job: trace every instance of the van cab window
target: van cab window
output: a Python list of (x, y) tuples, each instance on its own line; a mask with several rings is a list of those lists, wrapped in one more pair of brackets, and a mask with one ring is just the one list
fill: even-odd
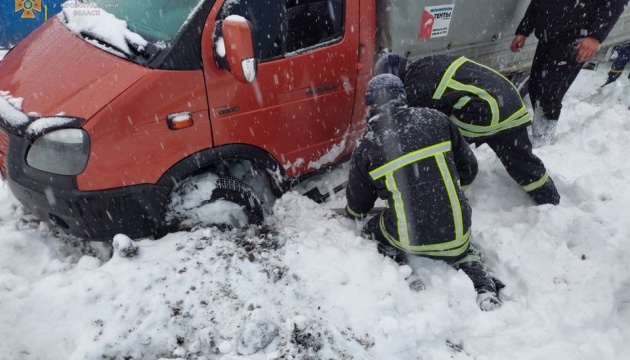
[(221, 37), (220, 22), (230, 15), (239, 15), (247, 19), (252, 25), (254, 49), (257, 58), (262, 62), (282, 57), (289, 53), (294, 52), (341, 38), (343, 34), (344, 6), (345, 0), (227, 0), (217, 16), (217, 27), (215, 31), (215, 37)]
[(306, 48), (342, 37), (343, 33), (343, 1), (339, 0), (330, 0), (326, 1), (316, 0), (287, 0), (288, 18), (287, 52), (291, 52)]
[[(247, 19), (252, 25), (254, 51), (257, 58), (263, 60), (277, 57), (282, 55), (282, 41), (283, 27), (286, 22), (286, 13), (283, 1), (275, 0), (227, 0), (218, 15), (218, 19), (222, 20), (231, 15), (239, 15)], [(221, 21), (217, 21), (217, 27), (216, 31), (220, 34), (220, 25)]]

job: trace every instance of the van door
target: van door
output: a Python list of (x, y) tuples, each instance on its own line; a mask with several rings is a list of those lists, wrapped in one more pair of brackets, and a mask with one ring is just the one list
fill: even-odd
[[(344, 140), (349, 128), (352, 115), (357, 73), (358, 30), (358, 13), (358, 2), (342, 0), (243, 0), (238, 2), (228, 0), (217, 3), (210, 13), (202, 42), (203, 60), (212, 125), (214, 146), (237, 143), (254, 145), (264, 149), (275, 157), (283, 166), (289, 176), (296, 176), (316, 169), (339, 158), (345, 146)], [(259, 62), (257, 78), (253, 83), (247, 84), (237, 81), (226, 68), (221, 49), (221, 21), (230, 15), (240, 15), (249, 21), (253, 29), (254, 51)]]

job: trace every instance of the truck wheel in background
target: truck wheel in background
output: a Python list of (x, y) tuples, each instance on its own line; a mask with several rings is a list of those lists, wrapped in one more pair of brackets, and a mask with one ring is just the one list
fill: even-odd
[(157, 235), (164, 235), (168, 232), (186, 230), (190, 230), (198, 226), (205, 227), (216, 226), (223, 230), (244, 227), (250, 225), (261, 225), (264, 219), (264, 213), (260, 202), (250, 187), (243, 182), (233, 177), (227, 176), (220, 176), (210, 172), (186, 178), (172, 191), (167, 204), (162, 227)]

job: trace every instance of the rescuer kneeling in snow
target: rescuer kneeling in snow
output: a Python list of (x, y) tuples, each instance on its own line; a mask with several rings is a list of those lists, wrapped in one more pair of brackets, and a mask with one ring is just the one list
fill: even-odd
[(537, 204), (550, 204), (557, 205), (560, 201), (560, 196), (542, 161), (532, 153), (532, 144), (528, 136), (526, 128), (531, 122), (531, 118), (518, 91), (510, 81), (492, 69), (461, 56), (443, 55), (430, 56), (414, 61), (409, 61), (395, 53), (385, 53), (379, 59), (375, 67), (375, 74), (390, 73), (397, 76), (403, 81), (408, 97), (409, 106), (432, 108), (446, 114), (469, 143), (479, 146), (485, 143), (493, 150), (504, 166), (511, 177), (524, 189)]
[(472, 250), (470, 244), (471, 210), (461, 188), (473, 182), (477, 172), (477, 161), (469, 146), (457, 129), (444, 114), (432, 109), (407, 107), (405, 89), (400, 79), (390, 74), (384, 74), (375, 77), (369, 82), (365, 100), (371, 107), (366, 130), (352, 156), (348, 185), (346, 191), (348, 204), (346, 208), (347, 215), (354, 219), (363, 219), (373, 207), (377, 198), (386, 199), (387, 205), (383, 212), (369, 220), (363, 230), (363, 236), (378, 241), (378, 250), (402, 264), (406, 255), (417, 255), (446, 261), (467, 274), (471, 279), (478, 294), (477, 301), (482, 310), (492, 310), (502, 305), (498, 295), (502, 284), (487, 274), (477, 252)]

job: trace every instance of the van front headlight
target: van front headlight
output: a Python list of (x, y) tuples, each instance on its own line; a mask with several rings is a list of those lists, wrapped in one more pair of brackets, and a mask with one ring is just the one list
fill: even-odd
[(81, 129), (60, 129), (45, 134), (37, 138), (32, 144), (28, 151), (26, 160), (28, 165), (36, 169), (52, 173), (63, 175), (76, 175), (81, 173), (86, 167), (90, 151), (90, 140), (87, 132)]

